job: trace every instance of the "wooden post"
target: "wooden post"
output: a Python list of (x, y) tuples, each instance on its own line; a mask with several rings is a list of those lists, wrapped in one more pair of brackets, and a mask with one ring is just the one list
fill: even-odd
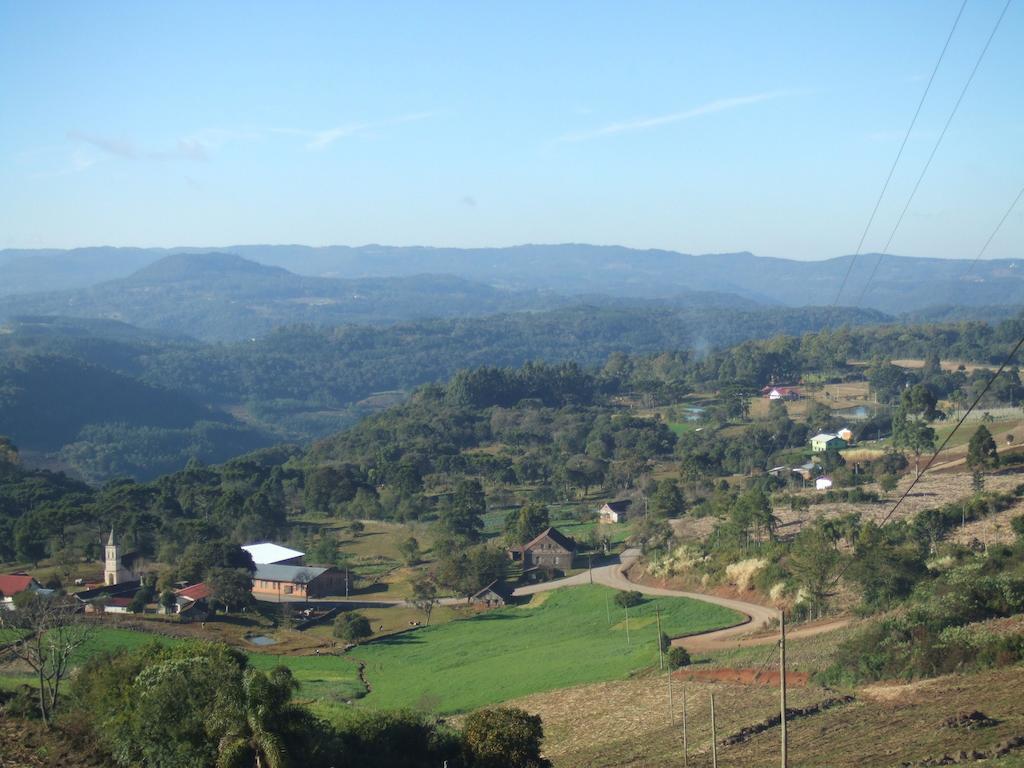
[(627, 642), (627, 646), (630, 645), (629, 620), (628, 607), (627, 604), (625, 607), (625, 626)]
[(688, 752), (687, 729), (687, 709), (686, 688), (684, 682), (683, 686), (682, 699), (682, 724), (683, 746), (683, 758), (684, 768), (688, 768)]
[(610, 615), (610, 601), (608, 596), (606, 593), (606, 605), (607, 623), (610, 627), (611, 624)]
[(711, 691), (710, 698), (711, 734), (712, 760), (712, 768), (717, 768), (717, 735), (715, 713), (714, 695)]
[(788, 768), (787, 717), (786, 665), (786, 656), (785, 613), (783, 609), (780, 613), (780, 696), (781, 718), (781, 768)]
[(674, 727), (674, 708), (672, 684), (671, 669), (667, 675), (668, 687), (668, 702), (670, 721), (670, 727)]
[(659, 654), (659, 671), (664, 670), (664, 663), (662, 643), (662, 637), (660, 617), (660, 607), (656, 608), (657, 624), (657, 642)]

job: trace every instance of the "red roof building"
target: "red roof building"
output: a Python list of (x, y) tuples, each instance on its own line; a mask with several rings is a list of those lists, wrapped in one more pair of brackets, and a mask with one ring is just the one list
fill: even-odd
[(13, 596), (31, 588), (39, 589), (39, 585), (32, 576), (22, 573), (14, 574), (0, 574), (0, 593), (5, 598), (12, 598)]
[(175, 593), (177, 597), (184, 598), (194, 601), (205, 599), (210, 596), (210, 589), (203, 581), (185, 588), (177, 590)]

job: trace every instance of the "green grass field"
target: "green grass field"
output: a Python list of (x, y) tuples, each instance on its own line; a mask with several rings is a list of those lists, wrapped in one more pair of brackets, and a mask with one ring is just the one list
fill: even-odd
[[(656, 607), (661, 609), (663, 630), (670, 635), (681, 635), (733, 624), (740, 618), (735, 612), (702, 602), (673, 598), (650, 599), (630, 612), (630, 643), (627, 647), (624, 611), (613, 604), (614, 590), (596, 586), (583, 586), (540, 594), (531, 605), (494, 610), (469, 619), (428, 627), (357, 649), (350, 654), (366, 664), (365, 674), (372, 690), (360, 703), (377, 708), (415, 707), (442, 713), (462, 712), (531, 693), (623, 677), (657, 663)], [(611, 626), (608, 621), (607, 606), (611, 606)]]

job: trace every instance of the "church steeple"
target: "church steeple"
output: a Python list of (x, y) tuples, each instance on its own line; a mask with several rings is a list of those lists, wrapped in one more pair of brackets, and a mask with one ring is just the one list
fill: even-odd
[(115, 585), (124, 580), (124, 572), (121, 563), (119, 548), (115, 543), (113, 527), (111, 529), (105, 549), (104, 580), (105, 585)]

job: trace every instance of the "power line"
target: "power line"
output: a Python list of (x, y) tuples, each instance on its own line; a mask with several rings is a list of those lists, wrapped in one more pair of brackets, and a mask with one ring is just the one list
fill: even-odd
[(965, 276), (970, 273), (987, 249), (989, 245), (995, 237), (1024, 194), (1024, 188), (1023, 186), (986, 241), (975, 258), (964, 273)]
[(754, 676), (753, 680), (756, 682), (762, 673), (763, 674), (772, 660), (776, 651), (776, 646), (772, 645), (768, 655)]
[(1007, 0), (961, 91), (927, 160), (919, 175), (905, 204), (893, 228), (885, 245), (882, 249), (876, 262), (854, 306), (860, 305), (864, 298), (877, 272), (878, 268), (889, 248), (936, 154), (983, 59), (1011, 4), (1012, 0)]
[(862, 250), (865, 240), (870, 229), (908, 141), (936, 75), (968, 1), (964, 0), (951, 28), (912, 118), (871, 213), (846, 272), (840, 285), (833, 303), (833, 307), (837, 306), (843, 291), (849, 279), (856, 261)]
[[(998, 369), (972, 403), (939, 447), (932, 455), (921, 471), (913, 480), (886, 515), (882, 519), (878, 526), (880, 528), (886, 525), (896, 511), (934, 462), (987, 392), (995, 381), (1003, 372), (1013, 359), (1024, 344), (1024, 336), (1022, 336)], [(829, 589), (834, 588), (852, 564), (852, 558), (841, 569), (830, 585)]]

